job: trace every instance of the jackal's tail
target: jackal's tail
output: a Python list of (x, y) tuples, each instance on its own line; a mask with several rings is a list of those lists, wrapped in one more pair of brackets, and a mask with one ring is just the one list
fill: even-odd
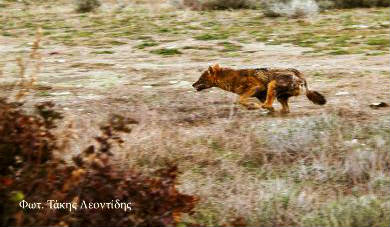
[(304, 84), (304, 85), (306, 89), (306, 94), (307, 98), (315, 104), (319, 105), (323, 105), (327, 102), (325, 97), (320, 93), (316, 91), (312, 91), (308, 89), (307, 83), (305, 79)]

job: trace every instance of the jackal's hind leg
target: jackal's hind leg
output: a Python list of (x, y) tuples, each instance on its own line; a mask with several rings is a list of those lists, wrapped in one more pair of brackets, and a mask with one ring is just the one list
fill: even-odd
[(281, 96), (277, 97), (277, 100), (281, 103), (282, 107), (281, 113), (288, 113), (290, 112), (288, 102), (288, 98), (290, 97), (286, 96), (282, 95), (284, 96)]
[(274, 99), (275, 99), (276, 95), (276, 89), (275, 91), (276, 85), (276, 81), (274, 80), (270, 82), (267, 87), (267, 95), (265, 103), (262, 106), (262, 108), (268, 109), (270, 111), (274, 111), (274, 108), (272, 107)]
[(257, 109), (261, 108), (260, 104), (252, 102), (248, 102), (248, 99), (254, 95), (259, 89), (258, 87), (253, 87), (244, 93), (240, 95), (238, 102), (240, 104), (244, 106), (249, 109)]

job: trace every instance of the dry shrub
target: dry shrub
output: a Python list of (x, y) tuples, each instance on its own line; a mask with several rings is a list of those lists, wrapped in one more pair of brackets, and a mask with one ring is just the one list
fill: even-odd
[(264, 14), (269, 17), (275, 17), (284, 16), (294, 18), (299, 18), (314, 15), (318, 13), (319, 9), (318, 5), (317, 5), (316, 1), (312, 0), (299, 0), (283, 1), (278, 0), (274, 1), (271, 1), (264, 4)]
[(302, 17), (318, 13), (319, 8), (323, 9), (334, 8), (345, 8), (368, 7), (390, 7), (390, 1), (384, 0), (272, 0), (268, 1), (260, 0), (170, 0), (171, 4), (179, 8), (189, 8), (195, 10), (214, 10), (252, 8), (262, 7), (265, 11), (266, 16), (275, 17), (279, 16), (298, 17)]
[[(11, 84), (10, 90), (15, 90), (17, 93), (10, 95), (12, 99), (18, 102), (23, 100), (29, 93), (30, 90), (33, 89), (38, 75), (40, 71), (42, 62), (41, 61), (41, 55), (39, 51), (41, 40), (42, 42), (42, 30), (39, 26), (36, 31), (35, 37), (30, 54), (28, 59), (24, 59), (20, 57), (15, 60), (19, 68), (18, 75), (20, 80), (15, 83)], [(27, 67), (29, 64), (33, 64), (33, 69), (28, 73), (25, 72), (28, 71)]]
[[(130, 124), (137, 124), (134, 120), (116, 115), (112, 117), (108, 123), (101, 126), (102, 135), (96, 137), (97, 145), (92, 145), (80, 154), (73, 157), (73, 163), (68, 163), (55, 153), (59, 151), (61, 156), (66, 150), (59, 149), (59, 140), (53, 132), (58, 122), (62, 118), (61, 114), (53, 110), (54, 105), (50, 103), (43, 103), (35, 107), (35, 113), (28, 114), (21, 109), (21, 103), (9, 103), (4, 99), (0, 99), (0, 189), (0, 222), (2, 226), (52, 226), (56, 225), (67, 226), (99, 226), (103, 223), (110, 226), (176, 226), (180, 221), (181, 214), (191, 212), (197, 199), (193, 196), (182, 194), (176, 190), (177, 167), (173, 164), (156, 172), (152, 176), (142, 174), (134, 170), (122, 169), (112, 159), (111, 148), (114, 142), (123, 142), (120, 138), (120, 132), (131, 132)], [(47, 200), (56, 200), (60, 203), (74, 203), (78, 209), (22, 209), (17, 205), (23, 200), (30, 202), (41, 202), (45, 204)], [(116, 200), (125, 203), (131, 202), (131, 210), (124, 211), (124, 206), (119, 209), (79, 209), (83, 201), (87, 204), (99, 202), (116, 204)]]
[(98, 0), (76, 0), (76, 11), (82, 13), (90, 12), (94, 11), (100, 7), (101, 6), (101, 2)]
[(194, 10), (213, 10), (234, 9), (251, 8), (255, 8), (259, 5), (258, 4), (259, 1), (255, 0), (171, 0), (171, 4), (175, 5), (174, 6), (182, 8), (182, 7), (186, 7), (190, 8)]
[(390, 1), (384, 0), (319, 0), (318, 3), (325, 8), (349, 8), (368, 7), (389, 7), (390, 5)]

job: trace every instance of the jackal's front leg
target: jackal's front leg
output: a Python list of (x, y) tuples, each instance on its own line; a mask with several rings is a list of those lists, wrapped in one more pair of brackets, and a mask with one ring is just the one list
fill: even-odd
[(257, 90), (261, 88), (255, 87), (254, 87), (244, 93), (240, 95), (238, 102), (242, 105), (249, 109), (257, 109), (261, 108), (260, 104), (252, 102), (249, 102), (248, 99), (254, 95), (257, 91)]
[(265, 103), (262, 106), (262, 108), (268, 109), (270, 111), (274, 111), (274, 108), (272, 107), (274, 99), (275, 99), (276, 95), (276, 89), (275, 91), (276, 85), (276, 81), (274, 80), (270, 82), (267, 87), (267, 95)]

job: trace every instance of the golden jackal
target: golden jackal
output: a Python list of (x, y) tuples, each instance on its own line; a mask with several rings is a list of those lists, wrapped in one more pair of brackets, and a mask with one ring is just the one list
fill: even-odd
[[(204, 71), (198, 81), (191, 85), (198, 91), (214, 87), (218, 87), (224, 90), (235, 93), (239, 95), (239, 103), (250, 109), (257, 109), (261, 107), (269, 110), (270, 111), (274, 111), (273, 102), (275, 98), (281, 103), (282, 107), (281, 113), (289, 113), (288, 99), (292, 96), (299, 96), (301, 89), (305, 89), (306, 97), (315, 104), (323, 105), (327, 102), (324, 96), (318, 92), (309, 90), (306, 81), (303, 76), (302, 73), (295, 69), (291, 68), (282, 69), (274, 68), (244, 69), (235, 70), (230, 68), (222, 68), (217, 64), (209, 67), (208, 70)], [(251, 97), (256, 97), (264, 104), (260, 106), (258, 103), (249, 103), (247, 99)]]

